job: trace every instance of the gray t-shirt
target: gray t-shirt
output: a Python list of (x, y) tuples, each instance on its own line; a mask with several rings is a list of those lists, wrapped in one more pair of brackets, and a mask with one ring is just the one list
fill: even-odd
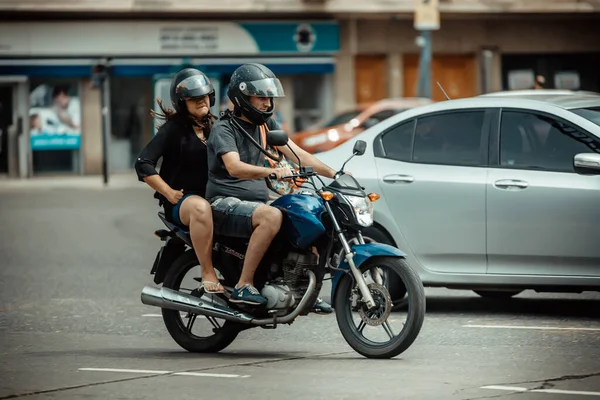
[[(250, 201), (267, 202), (270, 198), (264, 178), (260, 178), (252, 180), (235, 178), (229, 174), (220, 156), (229, 152), (238, 152), (241, 162), (257, 166), (265, 166), (265, 156), (242, 132), (238, 132), (239, 128), (234, 125), (229, 119), (219, 119), (213, 126), (207, 143), (208, 155), (209, 178), (206, 191), (206, 198), (210, 200), (217, 196), (228, 196)], [(259, 143), (263, 145), (260, 136), (260, 130), (257, 126), (236, 118), (237, 122)], [(269, 119), (267, 123), (269, 130), (280, 129), (275, 121)]]

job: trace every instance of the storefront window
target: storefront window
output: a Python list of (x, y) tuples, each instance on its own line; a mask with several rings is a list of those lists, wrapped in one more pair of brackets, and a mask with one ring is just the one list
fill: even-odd
[(111, 127), (110, 156), (110, 171), (115, 172), (126, 171), (131, 169), (137, 157), (144, 146), (151, 138), (151, 118), (150, 113), (152, 105), (152, 78), (140, 77), (111, 77)]
[(29, 118), (31, 149), (33, 153), (33, 173), (48, 172), (77, 172), (79, 168), (79, 151), (81, 144), (81, 106), (79, 94), (79, 81), (75, 80), (40, 79), (32, 79), (30, 83), (31, 88)]

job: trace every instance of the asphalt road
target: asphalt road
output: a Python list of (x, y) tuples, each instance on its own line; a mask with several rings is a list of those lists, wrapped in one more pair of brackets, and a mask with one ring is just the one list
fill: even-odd
[(387, 399), (473, 399), (486, 398), (559, 399), (600, 398), (600, 296), (597, 292), (577, 295), (523, 293), (509, 302), (489, 301), (467, 291), (427, 289), (427, 317), (420, 335), (411, 348), (393, 360), (378, 361), (366, 359), (353, 352), (339, 333), (334, 316), (308, 316), (274, 330), (255, 329), (242, 332), (236, 341), (220, 354), (204, 355), (186, 353), (174, 343), (164, 328), (158, 309), (141, 304), (139, 295), (143, 285), (153, 284), (149, 271), (160, 243), (151, 232), (161, 226), (151, 190), (127, 178), (108, 190), (87, 181), (56, 187), (0, 184), (0, 399), (23, 397), (30, 399), (251, 399), (363, 399), (368, 397)]

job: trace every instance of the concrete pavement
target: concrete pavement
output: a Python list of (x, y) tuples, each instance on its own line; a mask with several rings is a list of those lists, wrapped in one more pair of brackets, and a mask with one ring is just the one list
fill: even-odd
[(204, 355), (187, 353), (178, 347), (166, 332), (158, 309), (141, 304), (139, 297), (142, 286), (153, 283), (149, 271), (161, 242), (151, 233), (162, 225), (156, 216), (157, 206), (151, 190), (140, 183), (135, 189), (126, 185), (108, 190), (89, 190), (85, 186), (39, 188), (4, 188), (0, 200), (0, 399), (23, 397), (33, 399), (163, 399), (247, 399), (250, 393), (259, 398), (336, 399), (392, 398), (397, 399), (469, 399), (488, 398), (559, 399), (600, 398), (600, 297), (596, 292), (577, 295), (523, 293), (507, 303), (483, 299), (471, 292), (428, 288), (428, 314), (421, 334), (411, 348), (394, 360), (378, 361), (366, 359), (353, 352), (340, 335), (334, 316), (309, 316), (275, 330), (252, 329), (241, 333), (237, 340), (220, 354)]

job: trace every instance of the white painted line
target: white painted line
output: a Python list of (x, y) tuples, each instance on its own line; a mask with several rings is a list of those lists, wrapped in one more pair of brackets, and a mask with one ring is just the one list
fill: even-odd
[(162, 314), (143, 314), (142, 317), (162, 317)]
[(572, 391), (568, 390), (552, 389), (540, 389), (536, 390), (532, 390), (532, 392), (546, 393), (557, 394), (570, 394), (575, 395), (594, 396), (600, 396), (600, 392), (582, 391)]
[(100, 368), (79, 368), (79, 371), (107, 372), (123, 373), (146, 374), (167, 375), (190, 376), (203, 377), (226, 378), (247, 378), (251, 375), (224, 374), (216, 373), (190, 372), (182, 372), (159, 370), (148, 370), (126, 369)]
[(484, 386), (479, 388), (484, 389), (499, 390), (517, 392), (522, 392), (541, 393), (574, 395), (595, 396), (600, 396), (600, 392), (582, 391), (563, 390), (557, 389), (529, 389), (521, 387), (505, 386), (492, 385), (490, 386)]
[(79, 368), (80, 371), (84, 371), (105, 372), (128, 373), (152, 374), (169, 374), (173, 372), (171, 371), (151, 370), (123, 369), (101, 368)]
[(499, 325), (463, 325), (463, 327), (468, 328), (484, 328), (507, 329), (519, 329), (542, 330), (562, 330), (585, 331), (600, 331), (600, 328), (594, 328), (572, 327), (561, 327), (539, 326), (521, 326)]
[(193, 372), (177, 372), (172, 375), (191, 376), (205, 377), (226, 378), (247, 378), (251, 376), (249, 375), (225, 374), (207, 373)]
[(522, 392), (529, 390), (526, 388), (519, 387), (505, 386), (489, 385), (491, 386), (485, 386), (480, 388), (482, 389), (501, 390), (509, 391)]

